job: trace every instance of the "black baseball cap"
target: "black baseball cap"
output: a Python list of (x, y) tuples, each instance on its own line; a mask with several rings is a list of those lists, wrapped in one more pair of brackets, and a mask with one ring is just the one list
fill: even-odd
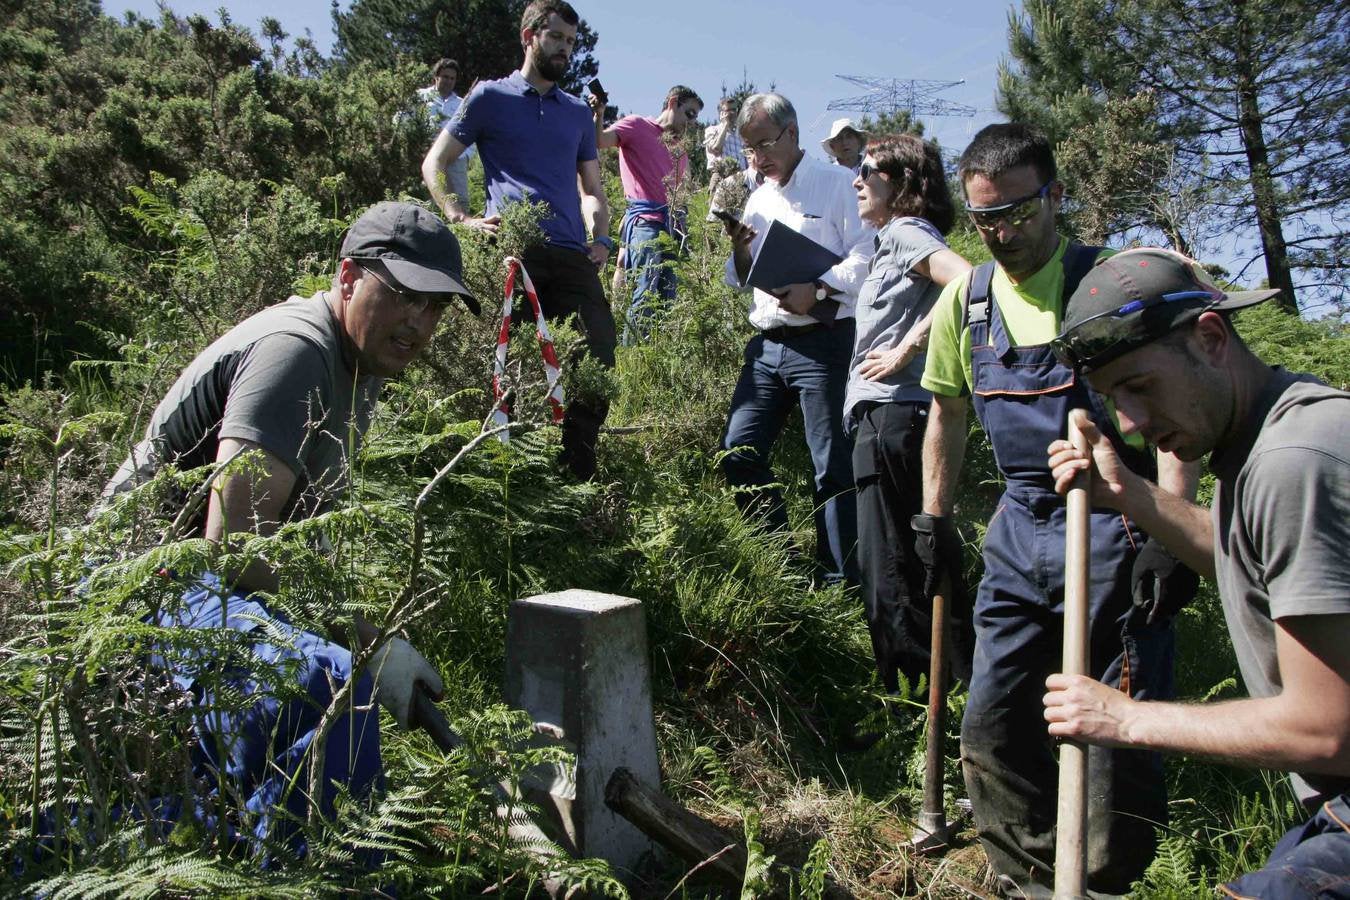
[(1061, 362), (1086, 374), (1198, 318), (1204, 311), (1231, 311), (1257, 304), (1279, 293), (1277, 289), (1224, 292), (1197, 262), (1174, 251), (1156, 248), (1136, 248), (1101, 259), (1083, 279), (1069, 300), (1060, 333), (1050, 345)]
[(400, 287), (416, 293), (457, 295), (476, 316), (482, 312), (478, 302), (463, 285), (462, 256), (458, 241), (448, 227), (435, 215), (413, 204), (385, 200), (371, 206), (350, 227), (341, 247), (341, 257), (357, 260), (378, 260)]

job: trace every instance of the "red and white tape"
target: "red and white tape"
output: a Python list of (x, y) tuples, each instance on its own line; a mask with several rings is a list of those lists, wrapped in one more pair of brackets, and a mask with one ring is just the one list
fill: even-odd
[[(562, 423), (564, 415), (564, 394), (560, 378), (561, 373), (553, 341), (543, 314), (539, 299), (529, 275), (520, 260), (514, 257), (506, 257), (507, 274), (505, 282), (503, 313), (496, 351), (492, 383), (494, 398), (497, 402), (492, 418), (494, 426), (506, 426), (510, 420), (510, 409), (504, 398), (505, 390), (504, 385), (514, 289), (517, 273), (521, 278), (525, 293), (533, 309), (537, 335), (549, 390), (547, 398), (551, 408), (553, 423)], [(509, 442), (509, 431), (503, 429), (497, 438), (504, 443)]]

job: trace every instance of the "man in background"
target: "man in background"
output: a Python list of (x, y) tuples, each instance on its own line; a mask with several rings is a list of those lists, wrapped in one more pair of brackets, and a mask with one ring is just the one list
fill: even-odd
[(835, 163), (847, 169), (856, 176), (859, 172), (867, 140), (867, 133), (857, 127), (850, 118), (845, 117), (834, 121), (826, 138), (821, 141), (821, 147)]
[(646, 338), (655, 310), (651, 301), (653, 296), (667, 307), (675, 298), (676, 276), (673, 267), (677, 249), (662, 250), (662, 234), (668, 235), (677, 244), (683, 244), (685, 209), (671, 207), (670, 194), (682, 186), (689, 163), (683, 140), (702, 112), (703, 102), (692, 89), (679, 84), (668, 91), (662, 111), (657, 117), (625, 116), (606, 129), (603, 123), (605, 102), (594, 95), (589, 100), (595, 118), (596, 138), (599, 149), (619, 149), (620, 175), (628, 205), (620, 226), (624, 265), (634, 286), (625, 331), (625, 340)]
[[(423, 180), (434, 201), (450, 220), (495, 235), (503, 206), (525, 200), (544, 203), (548, 210), (541, 224), (546, 241), (526, 250), (523, 261), (535, 286), (546, 319), (573, 321), (585, 338), (587, 352), (608, 369), (615, 363), (616, 328), (598, 273), (617, 245), (608, 235), (609, 213), (598, 161), (594, 123), (586, 103), (558, 87), (575, 46), (579, 15), (565, 0), (532, 0), (523, 13), (520, 34), (524, 57), (523, 67), (505, 78), (479, 83), (465, 100), (456, 117), (443, 129), (422, 163)], [(561, 462), (582, 481), (595, 477), (597, 438), (608, 411), (608, 401), (597, 398), (569, 398), (563, 423)], [(485, 217), (471, 217), (460, 199), (447, 192), (439, 173), (476, 144), (483, 163), (488, 199)]]
[(763, 518), (772, 529), (787, 532), (788, 524), (781, 491), (771, 467), (771, 454), (793, 405), (800, 405), (813, 466), (817, 574), (824, 583), (857, 582), (855, 499), (850, 441), (843, 430), (843, 406), (854, 341), (854, 305), (872, 256), (874, 231), (861, 223), (851, 176), (845, 170), (811, 159), (802, 151), (795, 108), (782, 94), (766, 93), (751, 95), (742, 106), (737, 124), (746, 152), (765, 181), (750, 197), (740, 219), (725, 222), (734, 250), (726, 265), (726, 283), (744, 291), (752, 262), (775, 220), (834, 252), (842, 259), (812, 282), (781, 285), (771, 291), (754, 288), (749, 318), (757, 333), (746, 348), (744, 365), (732, 397), (723, 444), (723, 470), (744, 512)]
[[(461, 104), (463, 98), (455, 91), (459, 73), (458, 62), (450, 58), (440, 58), (433, 68), (433, 85), (419, 90), (418, 97), (425, 105), (429, 121), (438, 134), (453, 119)], [(470, 147), (446, 168), (445, 175), (448, 189), (459, 198), (466, 208), (470, 205), (467, 165), (476, 151)]]

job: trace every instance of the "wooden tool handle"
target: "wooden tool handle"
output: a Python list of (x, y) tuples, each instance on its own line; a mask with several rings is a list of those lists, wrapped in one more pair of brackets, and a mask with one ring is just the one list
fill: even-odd
[[(1090, 530), (1089, 517), (1090, 471), (1085, 469), (1075, 477), (1067, 496), (1062, 671), (1067, 674), (1088, 674), (1088, 603)], [(1055, 900), (1073, 900), (1085, 896), (1087, 797), (1087, 748), (1079, 742), (1065, 741), (1060, 745), (1057, 832), (1055, 867)], [(1090, 455), (1089, 444), (1070, 416), (1069, 439), (1076, 449)]]
[(951, 592), (951, 578), (943, 577), (932, 603), (931, 648), (925, 766), (923, 789), (923, 803), (919, 819), (919, 827), (930, 835), (943, 836), (947, 828), (944, 804), (944, 784), (946, 701), (947, 599)]

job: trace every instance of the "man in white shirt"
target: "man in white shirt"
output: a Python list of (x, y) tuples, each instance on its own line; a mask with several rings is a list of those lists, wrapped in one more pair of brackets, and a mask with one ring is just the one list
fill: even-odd
[[(462, 97), (455, 90), (459, 71), (458, 62), (450, 58), (440, 58), (433, 68), (434, 85), (419, 90), (418, 97), (426, 106), (429, 121), (438, 134), (452, 120), (461, 105)], [(475, 150), (471, 147), (446, 168), (447, 189), (459, 197), (465, 207), (469, 207), (469, 195), (467, 165)]]
[(744, 289), (751, 264), (771, 223), (776, 220), (844, 257), (813, 282), (783, 285), (771, 291), (755, 289), (749, 319), (759, 332), (750, 342), (730, 407), (724, 443), (723, 470), (730, 484), (741, 489), (736, 498), (745, 512), (764, 518), (771, 529), (788, 529), (783, 501), (770, 465), (771, 452), (794, 402), (801, 406), (814, 472), (818, 572), (825, 583), (858, 580), (854, 553), (856, 527), (850, 443), (843, 431), (843, 403), (854, 338), (854, 306), (872, 255), (874, 231), (861, 223), (849, 172), (805, 157), (795, 111), (788, 99), (774, 93), (752, 94), (743, 104), (736, 125), (747, 156), (765, 180), (751, 196), (739, 223), (726, 226), (734, 248), (726, 267), (726, 283)]
[(717, 124), (705, 128), (703, 142), (709, 170), (713, 169), (718, 161), (724, 158), (731, 158), (736, 160), (740, 169), (746, 169), (746, 161), (743, 151), (743, 146), (736, 127), (737, 110), (733, 98), (723, 97), (719, 103), (719, 120)]

